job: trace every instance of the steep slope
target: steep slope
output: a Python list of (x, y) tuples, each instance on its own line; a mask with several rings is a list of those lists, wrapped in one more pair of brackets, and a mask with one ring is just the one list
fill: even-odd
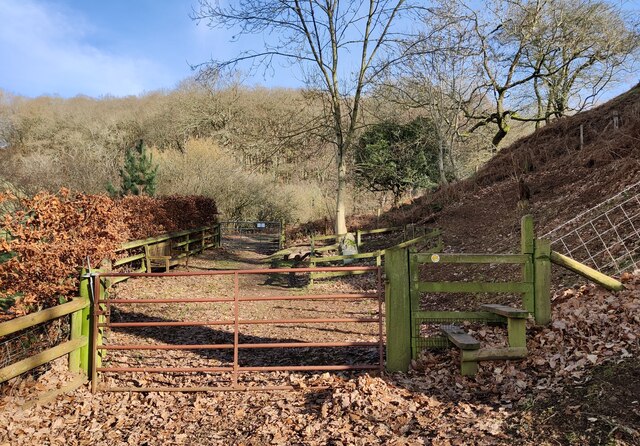
[[(523, 213), (534, 214), (538, 234), (543, 234), (627, 187), (640, 181), (640, 84), (629, 91), (592, 110), (555, 121), (501, 151), (473, 177), (420, 198), (413, 203), (387, 213), (381, 222), (374, 223), (374, 218), (358, 217), (359, 225), (422, 223), (437, 225), (444, 229), (448, 250), (478, 252), (513, 250), (518, 246), (519, 218)], [(524, 209), (518, 206), (519, 196), (518, 183), (521, 178), (532, 193), (529, 203)], [(583, 143), (581, 148), (580, 137), (581, 125), (583, 130)]]

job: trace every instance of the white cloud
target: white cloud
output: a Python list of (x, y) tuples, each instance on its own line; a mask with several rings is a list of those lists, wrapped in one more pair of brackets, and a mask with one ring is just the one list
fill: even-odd
[(111, 54), (89, 42), (94, 30), (86, 19), (70, 10), (64, 11), (56, 10), (51, 6), (31, 0), (0, 0), (0, 88), (20, 94), (33, 96), (41, 94), (58, 94), (62, 96), (73, 96), (79, 94), (97, 96), (109, 94), (118, 96), (133, 95), (164, 86), (171, 86), (172, 80), (162, 67), (150, 59), (128, 56), (124, 54)]

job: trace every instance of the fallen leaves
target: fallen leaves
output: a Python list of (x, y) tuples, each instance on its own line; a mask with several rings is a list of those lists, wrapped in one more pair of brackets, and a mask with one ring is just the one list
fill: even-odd
[[(546, 413), (543, 418), (535, 418), (528, 409), (542, 398), (559, 399), (573, 386), (590, 382), (592, 369), (640, 353), (637, 335), (640, 331), (640, 277), (626, 279), (627, 290), (615, 294), (590, 286), (558, 294), (567, 297), (554, 300), (553, 323), (547, 327), (528, 327), (529, 356), (523, 361), (484, 362), (475, 377), (462, 377), (459, 372), (459, 353), (454, 349), (437, 352), (425, 352), (412, 373), (381, 377), (329, 373), (315, 374), (281, 373), (279, 378), (297, 386), (297, 390), (288, 392), (235, 392), (184, 394), (174, 393), (99, 393), (93, 396), (84, 388), (47, 406), (20, 411), (18, 396), (0, 401), (0, 444), (7, 442), (17, 446), (35, 444), (104, 445), (148, 444), (248, 445), (375, 445), (397, 445), (538, 444), (548, 433), (542, 430), (546, 422), (584, 410), (581, 404), (567, 405), (568, 412)], [(499, 336), (504, 327), (471, 327), (484, 342), (502, 342)], [(125, 285), (137, 293), (143, 292), (133, 281)], [(625, 420), (622, 427), (632, 432), (638, 428)], [(597, 420), (589, 423), (595, 426), (602, 422), (602, 416), (584, 415)], [(168, 375), (163, 378), (169, 386), (175, 378)], [(193, 283), (184, 289), (193, 292)]]

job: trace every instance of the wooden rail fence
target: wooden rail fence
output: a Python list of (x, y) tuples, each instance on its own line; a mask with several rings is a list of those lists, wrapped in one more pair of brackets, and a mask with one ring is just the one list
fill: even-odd
[[(392, 248), (347, 256), (332, 256), (313, 259), (312, 264), (376, 259), (376, 267), (348, 267), (341, 271), (336, 267), (324, 274), (351, 274), (357, 270), (378, 269), (385, 255), (386, 284), (385, 288), (386, 326), (386, 370), (391, 371), (407, 371), (412, 358), (424, 347), (441, 347), (453, 344), (462, 349), (462, 372), (466, 374), (476, 373), (478, 360), (517, 359), (526, 355), (526, 315), (532, 314), (537, 324), (549, 324), (551, 317), (550, 300), (551, 262), (565, 267), (612, 290), (619, 290), (623, 287), (620, 282), (558, 253), (551, 251), (549, 241), (535, 238), (532, 217), (524, 216), (521, 223), (521, 252), (516, 254), (470, 254), (442, 253), (443, 245), (439, 230), (408, 240)], [(79, 375), (68, 385), (77, 387), (85, 381), (88, 373), (101, 367), (101, 352), (91, 355), (90, 345), (101, 345), (103, 327), (109, 324), (103, 302), (95, 301), (93, 293), (106, 297), (109, 287), (120, 279), (119, 274), (109, 274), (99, 270), (87, 275), (83, 270), (80, 282), (79, 295), (69, 302), (0, 324), (0, 337), (8, 336), (61, 317), (70, 316), (70, 333), (69, 340), (0, 369), (0, 383), (68, 354), (69, 369)], [(149, 272), (144, 252), (134, 252), (160, 242), (175, 241), (174, 246), (184, 249), (179, 256), (189, 256), (211, 247), (220, 246), (220, 225), (176, 232), (158, 237), (125, 243), (116, 252), (125, 252), (129, 255), (114, 262), (113, 267), (131, 266), (140, 261), (139, 266), (124, 277)], [(472, 264), (491, 265), (508, 264), (521, 266), (520, 280), (507, 282), (461, 281), (425, 281), (420, 278), (420, 266), (427, 264), (441, 268), (454, 264)], [(521, 295), (521, 309), (514, 309), (503, 305), (485, 304), (476, 311), (425, 311), (420, 308), (420, 293), (515, 293)], [(450, 324), (460, 321), (496, 322), (507, 324), (509, 347), (481, 349), (474, 340), (467, 337)], [(425, 339), (421, 333), (422, 323), (442, 324), (443, 335)], [(383, 228), (378, 230), (362, 231), (356, 237), (361, 244), (363, 235), (384, 233), (398, 228)], [(426, 251), (418, 252), (415, 246), (423, 242), (436, 243)], [(335, 240), (338, 236), (317, 236), (315, 240)], [(68, 387), (49, 394), (48, 398), (72, 389)], [(313, 268), (292, 271), (313, 273)], [(91, 315), (92, 308), (98, 312), (96, 318)]]
[[(4, 382), (65, 355), (68, 355), (69, 370), (79, 374), (80, 379), (73, 380), (70, 386), (79, 386), (85, 381), (91, 367), (89, 349), (92, 332), (90, 312), (91, 311), (93, 275), (102, 271), (94, 271), (90, 276), (84, 269), (81, 274), (78, 296), (63, 304), (0, 323), (0, 338), (16, 335), (25, 330), (66, 316), (70, 316), (70, 334), (68, 340), (34, 355), (0, 368), (0, 383)], [(176, 248), (181, 249), (178, 258), (190, 256), (212, 247), (220, 247), (220, 225), (215, 225), (165, 234), (157, 237), (128, 242), (117, 249), (116, 253), (125, 253), (129, 255), (112, 263), (112, 267), (134, 268), (134, 272), (147, 272), (150, 264), (147, 260), (145, 247), (169, 241), (173, 243)], [(109, 287), (122, 279), (117, 277), (113, 282), (100, 281), (99, 288), (102, 295), (106, 294)], [(59, 392), (51, 393), (48, 397), (73, 389), (68, 386)], [(96, 332), (99, 340), (103, 334), (100, 327)], [(101, 359), (99, 354), (96, 358), (98, 367)]]
[[(337, 244), (328, 245), (314, 249), (314, 241), (338, 240), (347, 234), (341, 235), (329, 235), (312, 238), (311, 243), (310, 268), (323, 264), (349, 263), (371, 259), (375, 259), (375, 266), (381, 266), (384, 257), (387, 250), (392, 248), (381, 249), (371, 252), (348, 255), (317, 256), (313, 253), (324, 252), (330, 250), (337, 249)], [(415, 246), (425, 243), (433, 245), (427, 248), (422, 252), (440, 252), (443, 248), (442, 236), (441, 230), (435, 229), (428, 233), (405, 241), (397, 245), (392, 247), (393, 249), (404, 248)], [(362, 245), (362, 235), (383, 234), (398, 231), (404, 231), (405, 237), (408, 232), (407, 227), (395, 227), (393, 228), (383, 228), (371, 230), (360, 230), (356, 231), (356, 242), (360, 248)], [(312, 272), (310, 275), (310, 285), (316, 279), (339, 277), (354, 274), (345, 272)], [(415, 235), (415, 228), (412, 228), (411, 233)]]

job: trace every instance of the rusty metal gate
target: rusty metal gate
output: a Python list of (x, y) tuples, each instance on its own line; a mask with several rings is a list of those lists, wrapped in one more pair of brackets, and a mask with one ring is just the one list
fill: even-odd
[[(93, 280), (92, 329), (90, 346), (92, 391), (180, 391), (281, 390), (297, 388), (292, 385), (271, 385), (267, 380), (258, 385), (244, 385), (239, 379), (252, 373), (373, 370), (382, 371), (384, 366), (383, 329), (383, 306), (384, 292), (381, 267), (372, 266), (355, 267), (297, 268), (232, 270), (156, 273), (113, 273), (95, 274)], [(240, 279), (250, 275), (288, 276), (320, 271), (353, 271), (368, 273), (375, 289), (369, 289), (365, 292), (287, 295), (242, 295)], [(170, 278), (180, 276), (226, 276), (233, 281), (233, 294), (222, 296), (197, 296), (185, 298), (113, 298), (104, 285), (113, 278)], [(229, 342), (149, 343), (113, 343), (108, 333), (114, 330), (163, 330), (167, 333), (180, 327), (197, 327), (209, 329), (214, 326), (226, 326)], [(370, 301), (372, 309), (355, 318), (352, 311), (344, 311), (351, 314), (336, 314), (329, 309), (330, 317), (270, 318), (271, 313), (259, 318), (241, 318), (243, 305), (262, 305), (271, 302), (286, 302), (290, 305), (309, 305), (312, 309), (318, 307), (320, 300), (338, 306), (338, 302), (359, 301), (360, 306)], [(190, 312), (187, 320), (161, 320), (151, 317), (144, 320), (113, 321), (114, 307), (123, 308), (133, 305), (151, 308), (155, 305), (176, 305), (176, 313), (193, 303), (210, 305), (226, 305), (230, 313), (229, 317), (209, 320), (196, 320)], [(181, 350), (222, 352), (228, 356), (228, 364), (173, 365), (169, 362), (153, 366), (109, 365), (109, 356), (118, 353), (126, 356), (141, 351), (155, 351), (162, 355)], [(285, 349), (307, 352), (325, 348), (348, 349), (349, 360), (341, 363), (304, 365), (300, 364), (252, 364), (240, 360), (240, 352), (266, 349), (270, 352), (279, 351), (282, 356)], [(128, 374), (173, 374), (195, 376), (214, 374), (223, 383), (212, 386), (176, 385), (145, 387), (143, 378), (134, 386), (109, 386), (100, 381), (107, 375), (119, 377)], [(367, 340), (349, 339), (328, 342), (290, 340), (291, 331), (319, 324), (339, 325), (344, 324), (372, 324), (368, 329), (371, 335)], [(244, 328), (251, 326), (267, 326), (285, 330), (288, 339), (274, 338), (266, 342), (249, 337), (249, 342), (241, 342)], [(356, 356), (351, 349), (368, 348), (368, 363), (352, 363)], [(305, 355), (296, 353), (293, 357), (303, 362)], [(187, 339), (195, 341), (199, 336), (192, 335)], [(316, 301), (312, 305), (302, 301)], [(267, 357), (278, 359), (276, 354)]]

